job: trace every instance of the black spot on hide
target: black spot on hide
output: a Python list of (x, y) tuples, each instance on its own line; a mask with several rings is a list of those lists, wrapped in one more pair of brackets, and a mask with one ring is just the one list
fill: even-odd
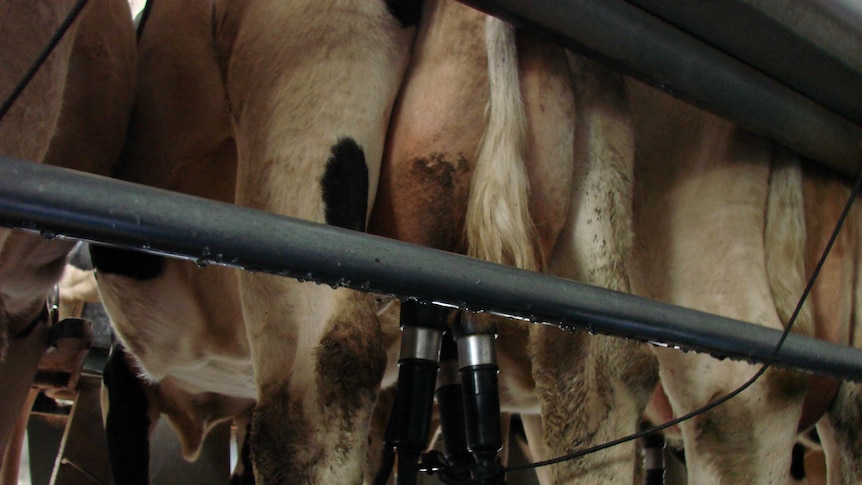
[(106, 246), (90, 245), (90, 252), (91, 258), (94, 268), (101, 273), (118, 275), (142, 281), (154, 279), (161, 275), (165, 267), (165, 257), (137, 251)]
[(130, 366), (127, 356), (121, 346), (114, 344), (103, 373), (103, 381), (109, 395), (109, 405), (106, 420), (105, 429), (114, 484), (147, 484), (149, 469), (149, 429), (151, 422), (147, 415), (148, 401), (143, 388), (143, 384), (135, 370)]
[(321, 182), (326, 222), (331, 225), (364, 232), (369, 186), (368, 170), (362, 148), (352, 138), (341, 138), (338, 143), (331, 148), (332, 157), (328, 161)]
[(402, 27), (409, 27), (418, 25), (421, 16), (422, 4), (423, 4), (422, 0), (386, 0), (387, 9), (394, 17), (400, 21)]

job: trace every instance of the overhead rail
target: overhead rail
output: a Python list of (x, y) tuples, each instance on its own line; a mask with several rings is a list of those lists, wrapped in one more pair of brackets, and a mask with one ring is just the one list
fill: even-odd
[(692, 0), (627, 0), (635, 5), (758, 70), (854, 122), (862, 125), (862, 73), (852, 66), (857, 52), (840, 52), (840, 46), (852, 45), (854, 51), (859, 51), (862, 35), (836, 22), (829, 22), (830, 16), (812, 1), (797, 2), (796, 6), (785, 1), (779, 8), (790, 12), (796, 23), (807, 22), (829, 32), (836, 38), (833, 46), (824, 47), (802, 35), (802, 25), (790, 25), (782, 12), (771, 12), (764, 0), (730, 0), (714, 1)]
[[(862, 86), (860, 74), (814, 46), (804, 38), (781, 26), (740, 0), (714, 2), (646, 0), (458, 0), (466, 4), (519, 25), (533, 29), (566, 47), (609, 64), (624, 73), (787, 146), (803, 155), (849, 176), (857, 175), (862, 159)], [(768, 38), (759, 34), (776, 35), (775, 46), (768, 46)], [(781, 53), (776, 60), (769, 57), (775, 52)], [(744, 32), (737, 32), (739, 26), (747, 26)]]
[[(489, 312), (555, 325), (570, 331), (585, 331), (639, 339), (751, 362), (762, 362), (770, 357), (780, 337), (780, 331), (556, 278), (379, 237), (78, 172), (0, 157), (0, 223), (5, 226), (37, 232), (47, 239), (63, 236), (136, 249), (190, 260), (276, 274), (309, 281)], [(790, 335), (775, 361), (776, 365), (862, 382), (862, 351), (796, 335)]]

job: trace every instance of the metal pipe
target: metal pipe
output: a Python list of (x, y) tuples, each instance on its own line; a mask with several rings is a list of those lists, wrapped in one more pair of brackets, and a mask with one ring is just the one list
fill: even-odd
[(497, 365), (494, 343), (496, 336), (492, 334), (473, 334), (460, 336), (456, 340), (462, 368), (463, 367), (468, 367), (486, 365)]
[[(0, 220), (5, 226), (40, 232), (46, 237), (63, 236), (128, 247), (213, 264), (266, 272), (302, 279), (476, 310), (480, 310), (552, 324), (571, 331), (585, 330), (669, 344), (716, 355), (761, 362), (770, 356), (780, 335), (779, 331), (565, 280), (369, 235), (73, 171), (0, 157)], [(862, 382), (862, 351), (791, 334), (774, 362), (778, 365)]]
[[(719, 2), (705, 2), (701, 0), (626, 0), (661, 19), (734, 57), (858, 124), (862, 124), (862, 73), (850, 67), (840, 53), (824, 50), (772, 16), (764, 8), (760, 0), (723, 0)], [(817, 11), (816, 5), (807, 5), (811, 12)], [(834, 32), (838, 35), (848, 32)]]
[(813, 0), (813, 3), (845, 24), (857, 31), (862, 31), (862, 5), (856, 0)]
[(402, 328), (402, 336), (400, 354), (401, 359), (416, 359), (435, 362), (439, 361), (439, 356), (441, 345), (443, 331), (432, 328), (416, 326), (406, 326)]
[[(533, 29), (568, 48), (606, 62), (624, 73), (734, 122), (745, 128), (775, 140), (814, 160), (850, 176), (858, 173), (862, 152), (862, 128), (757, 70), (735, 59), (624, 0), (568, 0), (546, 1), (504, 0), (458, 0), (466, 4), (519, 25)], [(820, 90), (832, 88), (828, 84)], [(851, 106), (859, 106), (856, 99)]]
[(644, 468), (644, 485), (664, 485), (666, 472), (665, 467), (665, 445), (664, 436), (660, 433), (656, 433), (646, 436), (643, 440)]

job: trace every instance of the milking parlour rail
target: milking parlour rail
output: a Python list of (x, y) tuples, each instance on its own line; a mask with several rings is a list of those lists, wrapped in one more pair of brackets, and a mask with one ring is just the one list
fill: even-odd
[[(404, 299), (439, 303), (448, 306), (494, 313), (558, 326), (569, 331), (582, 330), (655, 342), (724, 357), (759, 362), (767, 360), (781, 335), (780, 331), (549, 276), (334, 227), (69, 170), (0, 157), (0, 219), (5, 226), (42, 233), (47, 238), (62, 236), (136, 249), (189, 260), (275, 274), (318, 283), (398, 296)], [(792, 334), (776, 358), (776, 365), (862, 382), (862, 351)]]

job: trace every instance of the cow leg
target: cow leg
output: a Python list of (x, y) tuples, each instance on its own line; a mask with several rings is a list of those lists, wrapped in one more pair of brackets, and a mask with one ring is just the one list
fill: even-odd
[[(237, 203), (248, 206), (356, 230), (364, 230), (367, 212), (376, 189), (383, 143), (391, 106), (402, 77), (416, 22), (403, 2), (359, 1), (257, 1), (246, 4), (228, 65), (228, 91), (235, 118), (238, 160)], [(386, 359), (372, 297), (258, 274), (241, 274), (240, 289), (258, 389), (258, 400), (253, 419), (251, 446), (256, 478), (262, 483), (361, 483), (367, 444), (367, 429)]]
[[(812, 331), (816, 337), (835, 343), (860, 347), (862, 333), (858, 328), (860, 308), (859, 262), (862, 258), (859, 206), (857, 202), (850, 212), (833, 244), (829, 257), (825, 260), (806, 306), (813, 307), (815, 327)], [(845, 382), (839, 385), (836, 396), (824, 415), (816, 425), (826, 463), (828, 484), (856, 483), (862, 480), (862, 438), (858, 432), (862, 423), (862, 389), (856, 384)], [(849, 183), (812, 164), (803, 165), (806, 243), (805, 267), (809, 275), (825, 249), (850, 194)], [(830, 395), (818, 389), (818, 383), (813, 381), (809, 396), (808, 405)]]
[[(53, 266), (54, 254), (62, 256), (68, 248), (66, 244), (48, 243), (35, 236), (0, 228), (0, 380), (4, 381), (5, 398), (0, 420), (0, 451), (4, 450), (24, 398), (29, 389), (39, 358), (47, 345), (47, 337), (40, 331), (27, 338), (8, 340), (23, 331), (39, 315), (48, 287), (61, 276), (62, 261)], [(75, 27), (73, 27), (18, 99), (0, 122), (0, 151), (4, 156), (37, 162), (43, 161), (59, 114)], [(0, 53), (0, 103), (5, 102), (36, 58), (73, 4), (71, 0), (44, 3), (0, 1), (0, 36), (10, 43)], [(9, 345), (22, 347), (17, 350), (8, 350)], [(7, 362), (7, 350), (11, 354)], [(34, 343), (43, 347), (34, 348)]]
[[(763, 206), (763, 187), (769, 187), (771, 192), (779, 186), (767, 181), (770, 156), (763, 142), (743, 133), (733, 132), (727, 136), (724, 154), (719, 151), (713, 156), (728, 157), (719, 166), (741, 161), (748, 162), (735, 173), (722, 170), (710, 171), (688, 188), (699, 193), (688, 193), (687, 202), (696, 196), (702, 203), (697, 222), (686, 219), (687, 228), (694, 233), (722, 228), (720, 233), (710, 232), (706, 238), (689, 238), (698, 254), (689, 253), (686, 258), (699, 258), (704, 266), (695, 268), (690, 266), (675, 292), (683, 297), (675, 302), (687, 306), (777, 328), (782, 328), (780, 313), (788, 314), (786, 297), (762, 279), (770, 272), (765, 266), (771, 255), (764, 255), (764, 227), (769, 228), (769, 218), (777, 216)], [(807, 386), (806, 377), (782, 370), (770, 370), (746, 392), (718, 408), (681, 425), (685, 446), (689, 478), (699, 482), (773, 483), (788, 480), (795, 434)], [(755, 367), (737, 362), (719, 362), (707, 356), (686, 355), (664, 349), (657, 352), (662, 366), (662, 381), (677, 415), (684, 414), (738, 387), (754, 373)], [(705, 189), (702, 183), (724, 189), (719, 193)], [(718, 260), (703, 257), (713, 251), (721, 255)], [(698, 284), (703, 285), (698, 295), (689, 292)], [(801, 282), (796, 284), (795, 296), (801, 295)], [(795, 280), (792, 276), (786, 276), (784, 284)], [(795, 263), (785, 260), (787, 268)], [(726, 423), (736, 423), (729, 429)]]
[[(17, 336), (40, 314), (48, 289), (60, 278), (66, 255), (74, 243), (66, 241), (46, 241), (34, 235), (0, 229), (0, 374), (16, 374), (15, 386), (4, 386), (10, 406), (16, 406), (14, 397), (26, 393), (32, 383), (22, 378), (34, 375), (38, 359), (17, 359), (4, 365), (8, 335)], [(66, 85), (78, 78), (70, 70), (70, 57), (79, 26), (90, 12), (98, 9), (104, 2), (90, 6), (72, 26), (0, 123), (0, 151), (5, 156), (38, 162), (44, 162), (60, 116)], [(0, 52), (0, 100), (5, 101), (47, 44), (61, 22), (70, 12), (74, 2), (69, 0), (45, 3), (0, 1), (0, 37), (10, 40), (8, 46)], [(22, 346), (20, 352), (35, 356), (46, 350), (32, 348), (32, 339), (13, 339), (11, 346)], [(4, 449), (7, 437), (6, 423), (0, 423), (0, 449)], [(3, 422), (18, 414), (16, 409), (10, 413), (1, 412)], [(19, 352), (13, 349), (10, 356)]]
[[(681, 425), (689, 478), (696, 483), (780, 483), (788, 478), (792, 448), (806, 386), (803, 378), (783, 370), (771, 370), (743, 394), (718, 408)], [(765, 185), (765, 174), (756, 170), (744, 176), (733, 174), (734, 181), (712, 178), (713, 187), (733, 187), (733, 195), (723, 192), (720, 196), (740, 203), (732, 210), (700, 212), (697, 222), (688, 219), (685, 225), (692, 234), (704, 234), (704, 238), (691, 238), (705, 244), (688, 257), (700, 259), (704, 267), (678, 273), (685, 281), (675, 281), (676, 293), (688, 293), (673, 303), (752, 322), (757, 322), (776, 328), (781, 327), (765, 278), (764, 260), (761, 251), (763, 225), (756, 220), (762, 217), (763, 205), (745, 202), (746, 196), (734, 189), (751, 190), (740, 179)], [(682, 353), (668, 349), (657, 349), (661, 370), (661, 378), (676, 416), (683, 415), (737, 388), (755, 372), (756, 367), (738, 362), (718, 361), (708, 356)], [(696, 191), (699, 201), (709, 200), (710, 195), (702, 184)], [(706, 258), (707, 254), (730, 256), (729, 260), (718, 261)], [(727, 245), (718, 250), (710, 244)], [(752, 227), (745, 228), (740, 225), (753, 222)]]
[[(542, 399), (542, 421), (544, 425), (544, 439), (549, 457), (554, 457), (606, 442), (634, 432), (646, 402), (642, 392), (638, 392), (644, 380), (654, 380), (654, 374), (648, 371), (655, 368), (651, 357), (639, 354), (639, 349), (624, 346), (612, 339), (581, 333), (572, 335), (550, 330), (530, 336), (534, 347), (542, 350), (543, 354), (534, 358), (537, 389)], [(634, 445), (630, 443), (574, 460), (548, 467), (551, 483), (628, 483), (632, 481), (636, 455)], [(645, 371), (646, 379), (634, 371), (638, 362)]]
[[(319, 303), (334, 305), (330, 314), (308, 311), (309, 325), (317, 318), (327, 322), (322, 335), (308, 335), (316, 329), (299, 328), (297, 340), (315, 339), (316, 346), (294, 346), (292, 362), (284, 363), (285, 345), (278, 346), (278, 360), (273, 355), (278, 329), (271, 326), (266, 329), (267, 346), (258, 342), (255, 360), (258, 381), (266, 377), (270, 382), (262, 382), (253, 420), (251, 446), (256, 479), (262, 483), (359, 483), (363, 479), (361, 466), (366, 456), (367, 429), (385, 363), (385, 355), (380, 340), (379, 330), (374, 327), (375, 316), (365, 300), (367, 296), (342, 290), (335, 295), (302, 295)], [(283, 375), (284, 369), (290, 369), (288, 380)], [(341, 301), (326, 301), (327, 297)], [(290, 288), (295, 293), (301, 292), (296, 288)]]
[(21, 463), (21, 458), (25, 444), (25, 437), (31, 411), (34, 403), (40, 391), (34, 388), (31, 388), (19, 412), (18, 419), (6, 445), (5, 453), (0, 458), (0, 484), (5, 485), (14, 485), (18, 483)]
[[(4, 455), (8, 443), (14, 432), (19, 415), (29, 392), (36, 374), (37, 366), (48, 346), (50, 328), (46, 323), (47, 311), (42, 318), (34, 321), (34, 326), (28, 330), (12, 339), (8, 350), (7, 361), (0, 363), (0, 387), (4, 393), (3, 398), (0, 403), (0, 456)], [(2, 315), (2, 306), (0, 306), (0, 315)]]
[(862, 483), (862, 385), (845, 382), (841, 384), (835, 400), (826, 415), (817, 425), (817, 429), (826, 458), (827, 466), (827, 480), (829, 484), (845, 484)]
[[(369, 446), (364, 479), (364, 483), (373, 483), (382, 466), (393, 467), (394, 451), (388, 449), (384, 451), (385, 443), (385, 433), (394, 402), (395, 396), (395, 387), (381, 389), (376, 402), (369, 429)], [(395, 475), (390, 475), (390, 483)]]
[[(77, 24), (70, 30), (0, 122), (0, 149), (4, 156), (37, 162), (43, 162), (59, 116), (70, 54)], [(37, 301), (44, 301), (44, 295), (55, 275), (58, 280), (60, 275), (46, 270), (34, 278), (28, 270), (39, 269), (28, 266), (33, 261), (22, 257), (39, 257), (39, 249), (45, 250), (49, 244), (32, 235), (23, 235), (7, 229), (0, 229), (0, 302), (3, 312), (0, 316), (0, 364), (4, 361), (9, 334), (16, 334), (38, 314)], [(42, 5), (30, 2), (0, 1), (0, 37), (11, 40), (9, 46), (0, 52), (0, 103), (4, 103), (40, 53), (46, 47), (51, 36), (73, 5), (73, 0), (64, 0)], [(5, 437), (0, 433), (0, 445), (5, 444)], [(10, 239), (16, 239), (19, 245), (13, 246)], [(18, 415), (14, 412), (5, 416)], [(48, 247), (46, 253), (53, 253)]]
[[(522, 414), (521, 419), (526, 437), (529, 457), (530, 462), (537, 462), (554, 457), (549, 456), (545, 442), (541, 415), (531, 414)], [(547, 467), (543, 467), (535, 469), (538, 482), (544, 484), (552, 484), (549, 471)]]
[[(769, 144), (724, 122), (637, 84), (631, 84), (638, 94), (633, 96), (638, 150), (635, 175), (635, 232), (637, 236), (639, 288), (643, 294), (668, 302), (778, 329), (782, 326), (768, 280), (764, 237), (772, 153)], [(717, 409), (681, 424), (688, 471), (691, 483), (782, 483), (788, 479), (792, 448), (806, 385), (804, 378), (782, 370), (770, 370), (749, 390)], [(719, 361), (705, 355), (687, 354), (670, 349), (656, 349), (662, 382), (675, 415), (681, 416), (737, 388), (754, 374), (756, 367), (739, 362)]]
[[(619, 75), (591, 62), (572, 56), (577, 122), (575, 134), (575, 164), (574, 186), (571, 190), (570, 212), (550, 261), (551, 273), (620, 291), (630, 291), (625, 264), (631, 247), (630, 214), (633, 144), (625, 88)], [(537, 327), (531, 330), (536, 385), (542, 400), (543, 423), (548, 454), (557, 456), (626, 435), (635, 431), (655, 383), (656, 369), (652, 358), (641, 344), (586, 333), (568, 334), (553, 328)], [(632, 483), (636, 454), (633, 444), (626, 444), (581, 459), (549, 467), (552, 483)]]

